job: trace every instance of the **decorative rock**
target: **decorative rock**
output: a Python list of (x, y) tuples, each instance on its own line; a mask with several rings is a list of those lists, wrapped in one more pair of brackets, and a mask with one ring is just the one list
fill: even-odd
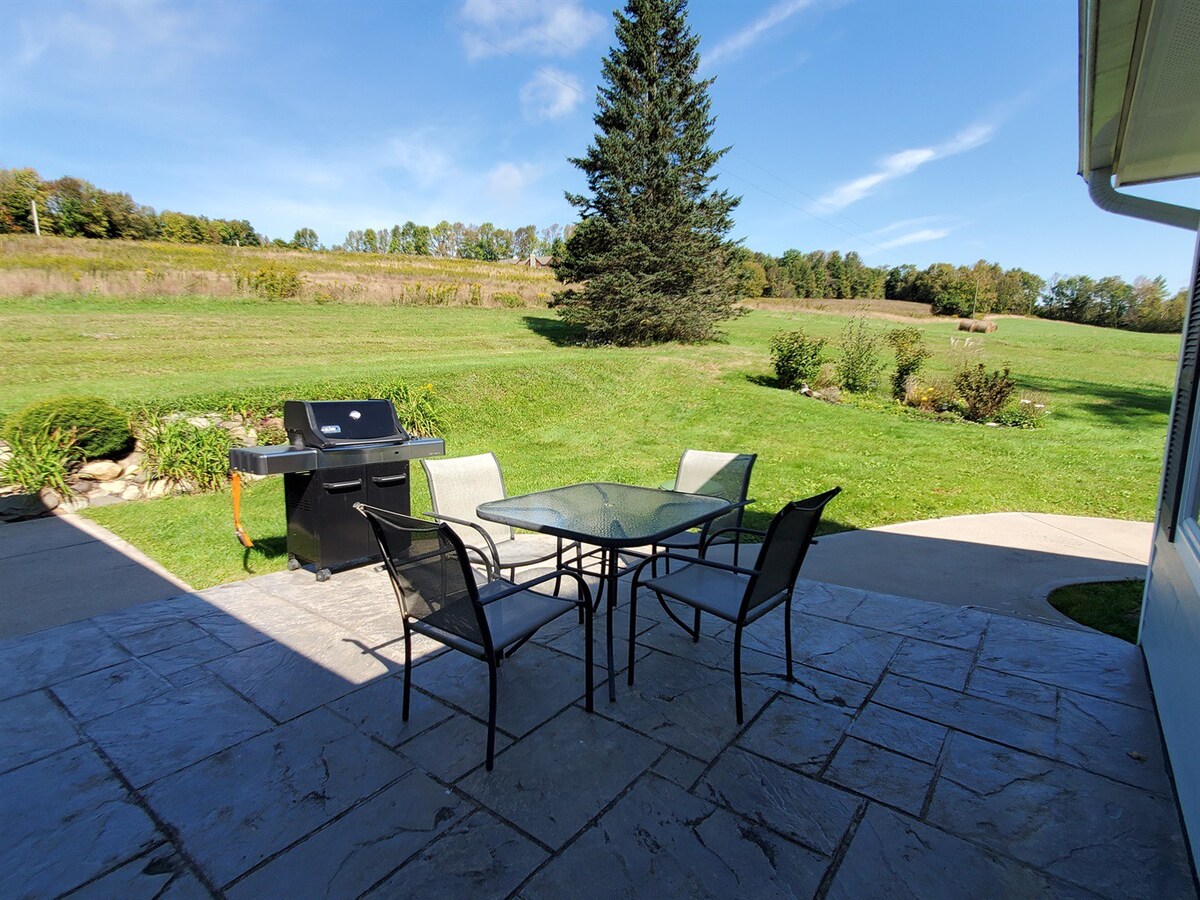
[(253, 441), (247, 428), (238, 423), (230, 423), (221, 423), (219, 426), (229, 432), (235, 443), (240, 446), (253, 446)]
[(171, 488), (167, 481), (162, 479), (148, 482), (143, 489), (143, 494), (146, 499), (156, 499), (167, 496), (171, 493)]
[(39, 498), (43, 506), (47, 512), (55, 509), (61, 504), (63, 499), (62, 495), (52, 488), (46, 487), (39, 492)]
[(119, 478), (123, 473), (123, 469), (120, 464), (111, 460), (101, 460), (88, 461), (79, 470), (76, 476), (80, 479), (107, 482)]
[(191, 425), (197, 428), (206, 428), (211, 427), (214, 423), (207, 417), (201, 416), (188, 417), (186, 421)]
[(99, 486), (97, 482), (86, 480), (79, 480), (73, 486), (74, 490), (80, 495), (85, 495), (99, 490)]
[(142, 495), (142, 490), (140, 486), (136, 484), (129, 484), (120, 495), (121, 499), (130, 500), (139, 499)]
[(88, 506), (97, 508), (115, 504), (121, 502), (121, 497), (112, 494), (99, 492), (88, 497)]
[(123, 467), (126, 473), (139, 469), (143, 464), (145, 455), (143, 451), (134, 450), (116, 462)]
[(86, 508), (90, 505), (86, 496), (76, 494), (64, 499), (58, 508), (59, 511), (73, 513)]
[(127, 485), (124, 481), (110, 481), (98, 484), (99, 490), (97, 493), (110, 494), (108, 495), (118, 496), (123, 493)]
[(840, 390), (836, 387), (832, 386), (830, 387), (822, 388), (812, 393), (812, 396), (820, 400), (831, 403), (840, 403)]

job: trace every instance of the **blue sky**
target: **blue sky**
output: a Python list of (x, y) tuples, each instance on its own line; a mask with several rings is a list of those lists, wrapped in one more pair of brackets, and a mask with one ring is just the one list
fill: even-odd
[[(0, 7), (0, 166), (33, 166), (46, 178), (72, 173), (161, 209), (246, 219), (273, 238), (312, 226), (326, 244), (341, 242), (347, 230), (404, 222), (490, 221), (505, 227), (572, 221), (562, 191), (582, 189), (582, 178), (565, 159), (583, 153), (593, 134), (592, 112), (601, 59), (613, 40), (611, 5), (583, 0), (468, 0), (456, 3), (380, 2), (5, 2)], [(1166, 276), (1172, 289), (1184, 286), (1194, 244), (1186, 232), (1106, 214), (1093, 207), (1077, 172), (1077, 4), (1066, 1), (938, 2), (847, 0), (694, 1), (689, 22), (702, 39), (703, 73), (718, 77), (712, 89), (717, 145), (734, 147), (722, 163), (719, 184), (742, 196), (734, 234), (755, 250), (857, 249), (870, 264), (996, 261), (1038, 272)], [(1140, 189), (1147, 196), (1198, 205), (1196, 180)]]

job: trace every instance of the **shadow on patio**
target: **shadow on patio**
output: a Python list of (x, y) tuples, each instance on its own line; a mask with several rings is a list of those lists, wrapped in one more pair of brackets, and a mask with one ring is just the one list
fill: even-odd
[[(487, 684), (481, 664), (418, 641), (412, 719), (400, 721), (400, 625), (386, 577), (367, 568), (316, 585), (308, 572), (280, 573), (120, 611), (0, 643), (3, 670), (0, 883), (4, 896), (50, 896), (84, 887), (97, 896), (251, 895), (622, 896), (646, 895), (779, 896), (1189, 896), (1195, 892), (1139, 649), (1106, 636), (833, 585), (801, 582), (794, 620), (798, 680), (784, 681), (780, 610), (746, 631), (747, 725), (733, 723), (730, 636), (713, 622), (698, 645), (672, 627), (651, 597), (640, 603), (638, 683), (609, 704), (598, 668), (596, 716), (582, 711), (582, 630), (571, 615), (557, 621), (502, 666), (497, 769), (482, 771)], [(619, 666), (628, 647), (617, 639)]]

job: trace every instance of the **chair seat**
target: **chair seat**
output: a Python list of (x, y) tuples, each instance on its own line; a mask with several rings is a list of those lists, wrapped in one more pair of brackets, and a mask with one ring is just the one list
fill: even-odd
[[(690, 564), (677, 569), (670, 573), (642, 583), (646, 587), (730, 622), (736, 623), (749, 580), (749, 576), (702, 565)], [(747, 613), (746, 623), (752, 622), (775, 606), (773, 602), (761, 604)]]
[(658, 541), (656, 546), (660, 548), (677, 549), (694, 549), (699, 547), (701, 542), (702, 534), (697, 531), (684, 531), (669, 536)]
[[(575, 602), (531, 591), (523, 591), (489, 603), (489, 597), (514, 586), (512, 582), (501, 578), (479, 586), (478, 591), (493, 642), (493, 649), (498, 653), (526, 639), (543, 626), (564, 613), (575, 609)], [(415, 631), (477, 658), (485, 658), (483, 646), (461, 634), (462, 628), (449, 628), (454, 624), (444, 620), (444, 611), (439, 611), (421, 620), (410, 620), (411, 627)], [(458, 607), (450, 607), (458, 615), (464, 614)]]
[(563, 599), (531, 590), (522, 591), (494, 602), (488, 603), (489, 596), (513, 586), (511, 582), (499, 579), (479, 589), (479, 594), (492, 636), (494, 648), (499, 651), (525, 640), (543, 626), (563, 614), (576, 609), (576, 601)]
[[(559, 539), (552, 535), (534, 534), (517, 534), (513, 539), (497, 542), (496, 547), (500, 567), (504, 569), (521, 566), (553, 559), (558, 553)], [(570, 545), (564, 544), (564, 548)]]

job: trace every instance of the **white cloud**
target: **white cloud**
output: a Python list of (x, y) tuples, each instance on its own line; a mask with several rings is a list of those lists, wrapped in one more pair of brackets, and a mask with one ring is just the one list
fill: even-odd
[(999, 122), (994, 120), (974, 123), (956, 134), (944, 143), (934, 146), (904, 150), (884, 158), (875, 171), (837, 186), (818, 199), (815, 211), (820, 212), (838, 211), (873, 193), (880, 185), (912, 173), (925, 164), (973, 149), (989, 141), (996, 132)]
[(569, 73), (555, 68), (543, 67), (521, 88), (519, 96), (524, 117), (529, 121), (534, 121), (560, 118), (570, 114), (584, 97), (579, 79)]
[(947, 236), (951, 233), (949, 229), (926, 228), (913, 231), (882, 242), (877, 244), (876, 249), (884, 250), (907, 245), (938, 240)]
[(606, 17), (583, 7), (577, 0), (466, 0), (460, 11), (459, 17), (463, 31), (463, 41), (469, 59), (475, 60), (502, 54), (526, 53), (541, 56), (569, 56), (577, 52), (606, 30)]
[(448, 154), (440, 148), (445, 145), (445, 137), (426, 130), (391, 137), (387, 142), (381, 163), (384, 167), (398, 168), (410, 175), (418, 185), (427, 186), (444, 180), (452, 174), (455, 166)]
[(126, 63), (136, 59), (140, 66), (148, 63), (171, 66), (223, 48), (216, 31), (204, 27), (209, 13), (226, 24), (232, 10), (225, 6), (197, 7), (189, 10), (160, 0), (90, 0), (44, 18), (20, 22), (21, 48), (15, 60), (20, 67), (37, 65), (53, 48), (66, 57), (82, 57), (95, 62), (106, 62), (119, 54)]
[(493, 167), (487, 174), (486, 184), (488, 193), (493, 199), (505, 204), (509, 204), (521, 200), (530, 187), (535, 183), (540, 175), (540, 167), (531, 163), (522, 163), (502, 162)]
[(783, 0), (770, 8), (767, 12), (740, 31), (716, 44), (712, 49), (702, 54), (702, 64), (707, 67), (721, 60), (739, 55), (758, 41), (765, 35), (788, 19), (813, 4), (813, 0)]

